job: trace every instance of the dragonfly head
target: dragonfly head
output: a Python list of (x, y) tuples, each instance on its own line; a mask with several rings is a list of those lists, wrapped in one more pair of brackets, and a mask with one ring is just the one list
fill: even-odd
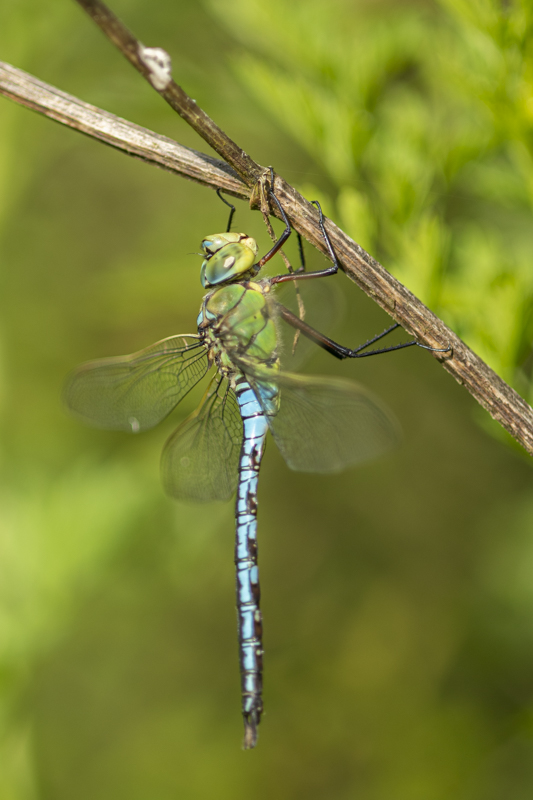
[(242, 279), (247, 273), (251, 272), (258, 250), (255, 240), (243, 233), (226, 232), (212, 235), (205, 238), (201, 244), (204, 259), (201, 269), (201, 283), (204, 288)]

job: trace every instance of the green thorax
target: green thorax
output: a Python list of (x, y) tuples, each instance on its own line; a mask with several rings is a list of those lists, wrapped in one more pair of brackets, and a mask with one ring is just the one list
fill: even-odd
[(217, 289), (205, 296), (198, 320), (199, 333), (204, 335), (212, 356), (220, 367), (231, 369), (235, 360), (245, 360), (256, 365), (278, 368), (276, 326), (270, 315), (268, 299), (269, 288), (268, 284), (250, 282), (228, 284)]
[(269, 381), (279, 370), (279, 359), (277, 355), (277, 330), (269, 311), (268, 295), (270, 290), (268, 283), (231, 283), (216, 289), (204, 297), (198, 320), (198, 330), (209, 350), (209, 357), (223, 375), (229, 378), (243, 372), (254, 379), (268, 413), (275, 414), (279, 406), (279, 398), (276, 384)]

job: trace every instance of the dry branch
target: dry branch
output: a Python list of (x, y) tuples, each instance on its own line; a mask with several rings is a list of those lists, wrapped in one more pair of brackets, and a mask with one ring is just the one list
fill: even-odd
[(179, 115), (227, 162), (234, 168), (247, 186), (253, 187), (262, 172), (262, 167), (251, 159), (237, 144), (233, 142), (181, 87), (176, 84), (171, 77), (169, 56), (163, 50), (158, 51), (169, 60), (167, 69), (146, 58), (147, 49), (100, 0), (77, 0), (78, 4), (88, 13), (104, 33), (116, 46), (130, 62), (160, 94)]
[(169, 138), (153, 132), (80, 100), (4, 62), (0, 62), (0, 93), (17, 102), (52, 119), (131, 155), (202, 184), (221, 189), (239, 198), (248, 199), (250, 192), (230, 166), (225, 162), (183, 146)]
[[(144, 56), (147, 50), (99, 0), (77, 0), (128, 59), (180, 115), (225, 161), (219, 161), (87, 104), (16, 69), (0, 62), (0, 93), (34, 110), (125, 152), (205, 185), (220, 187), (236, 197), (249, 198), (264, 170), (228, 137), (170, 77), (159, 85)], [(452, 346), (451, 354), (432, 354), (473, 396), (529, 453), (533, 456), (533, 409), (433, 313), (365, 251), (328, 219), (326, 225), (334, 247), (345, 273), (407, 331), (425, 344), (435, 347)], [(276, 193), (293, 227), (318, 249), (327, 255), (319, 226), (317, 210), (282, 178), (276, 175)]]

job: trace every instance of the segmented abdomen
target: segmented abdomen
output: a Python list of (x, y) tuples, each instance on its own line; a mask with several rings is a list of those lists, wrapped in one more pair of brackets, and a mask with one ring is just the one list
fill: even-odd
[(257, 481), (268, 425), (267, 420), (249, 383), (243, 377), (237, 379), (235, 389), (241, 412), (244, 430), (239, 467), (239, 478), (236, 503), (236, 536), (235, 555), (238, 625), (240, 656), (242, 710), (245, 727), (244, 747), (252, 748), (256, 741), (256, 729), (262, 713), (262, 621), (260, 609), (260, 590), (257, 560)]

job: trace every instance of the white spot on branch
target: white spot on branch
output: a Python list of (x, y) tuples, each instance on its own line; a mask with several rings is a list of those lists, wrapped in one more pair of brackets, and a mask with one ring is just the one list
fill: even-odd
[(171, 59), (168, 53), (161, 48), (151, 48), (140, 45), (138, 52), (139, 58), (149, 71), (149, 78), (150, 82), (155, 89), (159, 91), (165, 90), (172, 79), (172, 70)]

